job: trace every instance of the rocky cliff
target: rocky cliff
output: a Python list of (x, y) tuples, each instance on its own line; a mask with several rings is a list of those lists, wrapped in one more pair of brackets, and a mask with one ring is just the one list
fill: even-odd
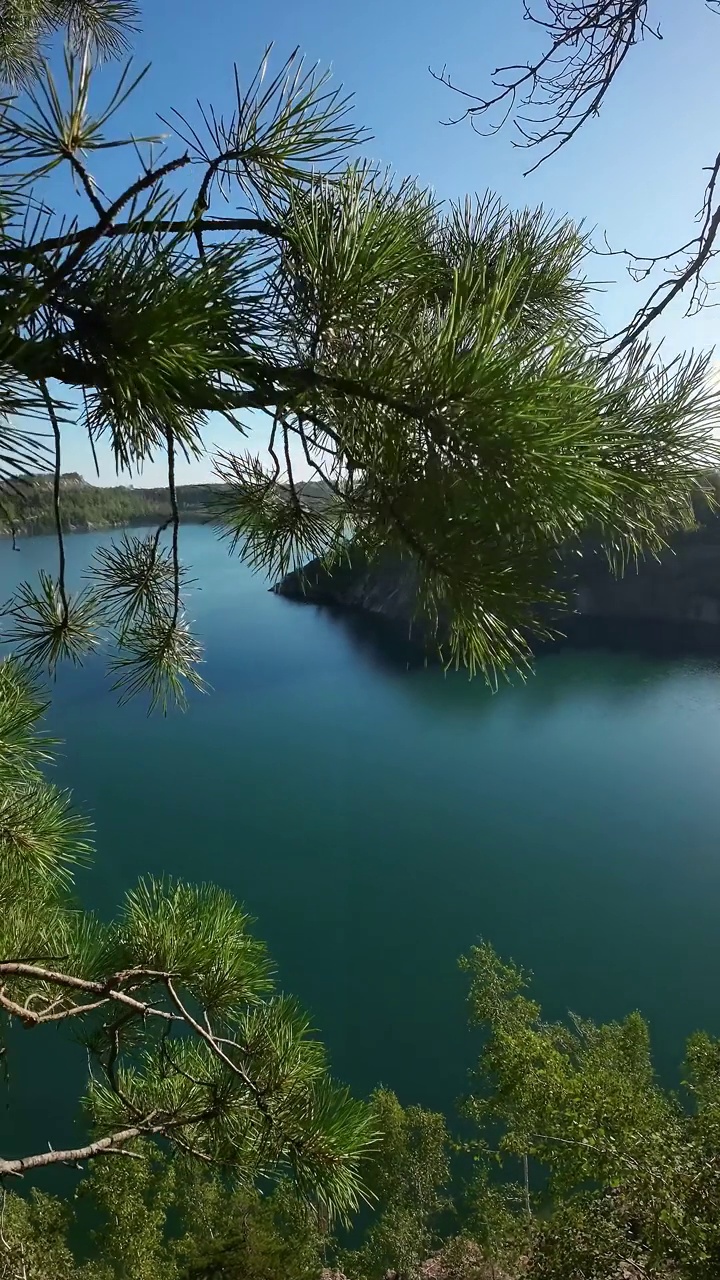
[[(602, 553), (587, 548), (581, 557), (573, 557), (570, 596), (573, 608), (556, 623), (565, 640), (575, 643), (598, 642), (610, 644), (709, 651), (720, 651), (720, 516), (708, 515), (695, 533), (678, 535), (658, 560), (647, 558), (630, 565), (622, 577), (613, 576)], [(359, 556), (329, 573), (318, 561), (312, 561), (300, 571), (289, 574), (275, 589), (279, 594), (299, 601), (337, 606), (381, 617), (407, 632), (412, 628), (418, 640), (423, 638), (423, 626), (416, 616), (417, 570), (413, 560), (387, 556), (370, 565)]]

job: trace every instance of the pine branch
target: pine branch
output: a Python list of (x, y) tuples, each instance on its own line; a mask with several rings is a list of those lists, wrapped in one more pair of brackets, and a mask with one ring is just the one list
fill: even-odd
[(95, 191), (89, 174), (86, 168), (74, 153), (69, 153), (67, 157), (74, 172), (80, 180), (81, 184), (97, 215), (100, 219), (104, 218), (105, 210)]
[(145, 191), (161, 182), (164, 178), (191, 163), (191, 156), (187, 153), (169, 161), (156, 169), (148, 169), (107, 208), (94, 226), (84, 229), (75, 242), (74, 252), (70, 254), (50, 278), (49, 285), (50, 290), (54, 289), (72, 274), (87, 251), (108, 232), (117, 216), (125, 206), (134, 200)]
[[(195, 1019), (180, 999), (172, 979), (169, 975), (164, 981), (171, 999), (181, 1017), (192, 1030), (210, 1047), (212, 1051), (230, 1070), (234, 1074), (241, 1078), (255, 1099), (262, 1111), (267, 1110), (261, 1090), (254, 1083), (246, 1070), (227, 1055), (221, 1047), (221, 1043), (208, 1027), (207, 1030)], [(221, 1042), (238, 1047), (235, 1042), (225, 1040)]]
[(4, 988), (0, 987), (0, 1007), (12, 1016), (17, 1017), (25, 1026), (35, 1026), (47, 1023), (65, 1021), (74, 1016), (82, 1015), (93, 1011), (107, 1004), (109, 998), (78, 1004), (61, 1010), (55, 1011), (59, 1001), (55, 1001), (45, 1009), (38, 1013), (29, 1008), (27, 1004), (22, 1005), (12, 1000), (4, 994)]
[[(86, 979), (34, 965), (12, 961), (0, 961), (0, 979), (4, 977), (25, 977), (75, 991), (94, 994), (102, 997), (102, 1002), (115, 1002), (126, 1006), (145, 1016), (152, 1015), (168, 1021), (177, 1021), (176, 1015), (164, 1010), (156, 1008), (147, 1002), (138, 1000), (112, 985), (117, 980), (115, 975), (111, 975), (105, 983), (98, 981)], [(23, 1012), (16, 1015), (37, 1026), (45, 1020), (42, 1013), (37, 1013), (19, 1006)], [(8, 999), (0, 987), (0, 1005)], [(144, 975), (144, 971), (133, 971), (141, 979)], [(156, 978), (161, 976), (153, 972), (152, 976)]]
[(201, 1116), (189, 1120), (185, 1118), (173, 1120), (169, 1118), (161, 1122), (147, 1122), (117, 1131), (113, 1134), (80, 1147), (56, 1151), (52, 1149), (38, 1154), (12, 1160), (0, 1159), (0, 1178), (11, 1176), (23, 1177), (26, 1172), (37, 1169), (59, 1164), (75, 1166), (81, 1162), (105, 1154), (119, 1154), (123, 1144), (142, 1136), (146, 1137), (166, 1133), (176, 1127), (196, 1124), (205, 1117)]
[[(286, 233), (279, 224), (263, 218), (208, 218), (141, 220), (114, 224), (106, 227), (99, 238), (115, 238), (155, 234), (176, 236), (197, 229), (206, 234), (225, 232), (248, 232), (275, 239), (283, 239)], [(29, 262), (44, 254), (86, 243), (94, 230), (93, 226), (66, 233), (67, 234), (47, 238), (28, 245), (5, 245), (0, 248), (0, 262)]]
[[(255, 384), (251, 390), (237, 391), (228, 386), (198, 397), (188, 404), (188, 408), (202, 412), (255, 408), (264, 409), (287, 403), (288, 394), (301, 395), (310, 391), (324, 391), (355, 399), (397, 412), (406, 417), (444, 432), (442, 421), (432, 405), (413, 402), (378, 389), (363, 381), (318, 370), (307, 366), (284, 366), (242, 355), (237, 362), (237, 377), (242, 381)], [(31, 340), (17, 338), (7, 358), (20, 369), (42, 368), (43, 376), (61, 381), (71, 386), (103, 387), (103, 373), (100, 366), (64, 351), (59, 342), (38, 345)]]

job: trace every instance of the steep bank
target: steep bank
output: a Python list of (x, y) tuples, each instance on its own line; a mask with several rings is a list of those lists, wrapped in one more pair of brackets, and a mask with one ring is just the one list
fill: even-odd
[[(720, 517), (708, 514), (697, 531), (675, 537), (670, 548), (657, 560), (647, 558), (629, 566), (623, 577), (613, 576), (603, 555), (591, 550), (573, 559), (572, 610), (556, 620), (561, 639), (578, 644), (598, 642), (615, 647), (676, 648), (707, 652), (720, 651)], [(274, 588), (280, 595), (304, 602), (331, 605), (374, 615), (422, 641), (425, 635), (422, 620), (416, 617), (417, 569), (412, 560), (389, 555), (370, 565), (359, 556), (330, 573), (317, 561), (310, 562), (303, 570), (290, 574)]]

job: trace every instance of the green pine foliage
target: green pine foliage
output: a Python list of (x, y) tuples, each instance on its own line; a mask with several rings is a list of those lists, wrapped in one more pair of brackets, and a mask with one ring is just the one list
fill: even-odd
[[(497, 197), (483, 193), (446, 206), (424, 189), (362, 160), (368, 134), (353, 122), (351, 99), (295, 54), (273, 68), (267, 55), (247, 85), (230, 73), (226, 101), (184, 117), (167, 107), (161, 154), (154, 127), (144, 139), (122, 131), (122, 111), (142, 75), (126, 64), (106, 98), (96, 95), (95, 66), (132, 33), (133, 5), (122, 0), (4, 0), (5, 44), (25, 45), (24, 55), (5, 54), (5, 76), (23, 91), (6, 96), (0, 115), (0, 479), (12, 486), (26, 471), (54, 470), (53, 515), (59, 543), (57, 592), (32, 584), (6, 614), (5, 634), (37, 665), (83, 656), (79, 631), (104, 629), (101, 592), (79, 613), (66, 598), (62, 541), (68, 495), (59, 483), (65, 432), (80, 429), (110, 445), (120, 474), (133, 474), (147, 459), (165, 457), (174, 578), (171, 601), (159, 589), (139, 619), (111, 618), (112, 669), (126, 695), (144, 691), (161, 707), (195, 683), (199, 648), (186, 630), (181, 579), (176, 457), (199, 458), (209, 449), (210, 415), (218, 412), (237, 430), (237, 447), (213, 458), (223, 488), (214, 511), (219, 529), (253, 566), (278, 575), (319, 554), (331, 567), (344, 558), (350, 537), (369, 558), (387, 551), (415, 557), (420, 577), (418, 607), (432, 627), (443, 621), (444, 659), (487, 674), (529, 662), (531, 635), (545, 634), (568, 589), (559, 554), (591, 530), (617, 566), (694, 523), (692, 496), (699, 470), (713, 460), (719, 400), (706, 357), (690, 354), (665, 366), (646, 342), (635, 343), (610, 360), (585, 273), (589, 244), (583, 229), (541, 210), (510, 211)], [(63, 75), (41, 57), (44, 40), (63, 21), (70, 27)], [(142, 155), (135, 180), (119, 191), (110, 163), (120, 148)], [(63, 218), (62, 175), (84, 200), (85, 215)], [(299, 482), (312, 477), (333, 495), (330, 505), (307, 502)], [(258, 451), (245, 438), (265, 422)]]
[(88, 41), (97, 57), (114, 57), (127, 49), (129, 37), (136, 28), (139, 10), (133, 0), (0, 0), (0, 80), (16, 85), (27, 83), (39, 69), (49, 41), (55, 32), (64, 31), (74, 49), (81, 49)]
[(53, 748), (35, 727), (43, 706), (17, 663), (9, 661), (0, 666), (0, 1029), (12, 1023), (32, 1029), (39, 1039), (66, 1025), (90, 1065), (84, 1102), (88, 1130), (72, 1151), (45, 1150), (9, 1160), (0, 1153), (0, 1180), (28, 1176), (53, 1164), (122, 1156), (138, 1139), (158, 1138), (182, 1157), (224, 1172), (244, 1187), (270, 1186), (281, 1176), (291, 1180), (297, 1195), (327, 1217), (348, 1217), (367, 1196), (362, 1167), (376, 1132), (374, 1114), (331, 1079), (322, 1045), (314, 1038), (307, 1016), (277, 988), (271, 963), (245, 912), (228, 893), (211, 885), (196, 886), (147, 878), (127, 894), (115, 921), (102, 922), (80, 908), (73, 891), (74, 870), (91, 856), (88, 826), (75, 812), (70, 796), (48, 783), (42, 768)]
[[(338, 1269), (350, 1280), (422, 1280), (714, 1280), (720, 1265), (720, 1043), (702, 1032), (689, 1040), (682, 1093), (664, 1089), (654, 1074), (647, 1025), (637, 1013), (604, 1026), (573, 1016), (562, 1022), (547, 1022), (527, 991), (527, 975), (482, 943), (462, 963), (470, 978), (470, 1017), (482, 1030), (483, 1048), (462, 1108), (464, 1124), (453, 1137), (444, 1117), (415, 1106), (403, 1108), (392, 1091), (378, 1089), (369, 1111), (378, 1136), (364, 1170), (372, 1201), (356, 1221), (350, 1244), (308, 1185), (302, 1195), (292, 1175), (254, 1181), (255, 1167), (230, 1179), (176, 1141), (171, 1151), (143, 1135), (127, 1141), (125, 1159), (116, 1151), (92, 1158), (72, 1200), (57, 1199), (36, 1187), (19, 1195), (16, 1184), (6, 1190), (0, 1237), (1, 1280), (223, 1280), (319, 1280), (324, 1269)], [(142, 1053), (146, 1032), (138, 1027), (137, 1053)], [(177, 920), (188, 921), (181, 904)]]

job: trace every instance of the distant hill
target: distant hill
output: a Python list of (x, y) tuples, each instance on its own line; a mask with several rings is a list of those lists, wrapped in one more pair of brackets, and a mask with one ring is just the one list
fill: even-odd
[[(63, 529), (68, 532), (151, 523), (161, 523), (171, 515), (167, 488), (142, 488), (121, 485), (106, 487), (90, 484), (78, 473), (70, 472), (61, 476), (61, 513)], [(39, 474), (26, 479), (17, 479), (12, 485), (0, 484), (0, 534), (34, 535), (52, 532), (55, 527), (53, 511), (53, 475)], [(177, 501), (181, 520), (202, 522), (211, 518), (213, 498), (223, 492), (225, 485), (208, 483), (177, 486)], [(329, 491), (321, 482), (309, 481), (297, 485), (305, 503), (313, 505), (328, 501)]]

